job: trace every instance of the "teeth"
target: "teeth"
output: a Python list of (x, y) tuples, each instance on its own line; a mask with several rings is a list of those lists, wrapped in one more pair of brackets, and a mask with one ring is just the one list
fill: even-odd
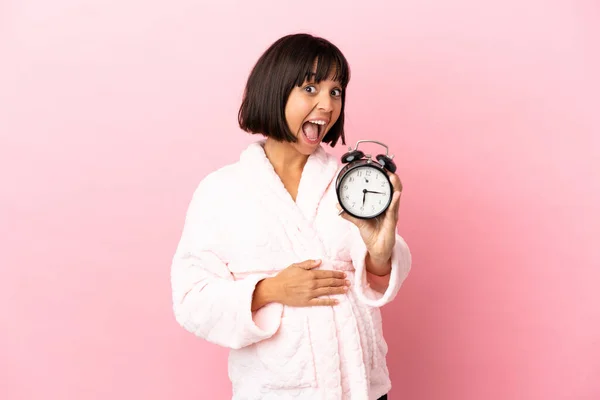
[(325, 125), (325, 122), (323, 121), (308, 121), (308, 122), (319, 125)]

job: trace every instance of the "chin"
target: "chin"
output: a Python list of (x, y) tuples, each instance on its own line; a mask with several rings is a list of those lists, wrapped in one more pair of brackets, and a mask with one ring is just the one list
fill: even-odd
[(317, 142), (311, 143), (306, 140), (302, 132), (297, 136), (297, 142), (295, 143), (295, 147), (297, 151), (304, 155), (310, 155), (316, 151), (322, 144), (322, 140), (325, 135), (322, 135)]
[(322, 139), (315, 143), (308, 143), (304, 141), (300, 141), (297, 146), (297, 150), (306, 155), (309, 155), (313, 153), (320, 147), (322, 143)]
[(309, 156), (316, 151), (319, 145), (316, 145), (308, 146), (303, 143), (298, 145), (294, 146), (297, 152), (305, 156)]

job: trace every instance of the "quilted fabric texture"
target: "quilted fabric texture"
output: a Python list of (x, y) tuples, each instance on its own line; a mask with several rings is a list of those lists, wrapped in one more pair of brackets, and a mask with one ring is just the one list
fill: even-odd
[[(200, 182), (189, 205), (183, 230), (171, 267), (172, 298), (175, 318), (182, 327), (202, 339), (230, 349), (228, 372), (235, 400), (274, 399), (330, 399), (375, 400), (392, 389), (386, 362), (387, 346), (383, 336), (380, 307), (393, 300), (411, 268), (411, 254), (403, 238), (397, 234), (390, 276), (374, 277), (365, 270), (366, 248), (356, 227), (336, 214), (335, 178), (341, 165), (321, 147), (310, 156), (303, 171), (296, 201), (290, 196), (264, 153), (264, 141), (256, 141), (242, 152), (240, 159), (211, 173)], [(278, 303), (271, 303), (252, 314), (251, 305), (255, 285), (263, 278), (273, 276), (289, 265), (309, 259), (322, 259), (321, 269), (344, 270), (352, 284), (347, 294), (335, 296), (341, 302), (333, 307), (288, 307)]]

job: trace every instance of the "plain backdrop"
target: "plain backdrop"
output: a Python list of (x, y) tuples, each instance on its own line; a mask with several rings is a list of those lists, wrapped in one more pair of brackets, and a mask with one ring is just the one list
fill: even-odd
[[(347, 99), (348, 146), (360, 139), (377, 139), (389, 145), (405, 187), (398, 229), (413, 250), (413, 270), (394, 303), (384, 307), (384, 329), (390, 348), (388, 360), (393, 386), (389, 399), (444, 400), (592, 400), (600, 398), (600, 258), (597, 251), (600, 234), (600, 79), (600, 5), (594, 1), (526, 1), (424, 0), (351, 2), (221, 1), (2, 0), (0, 4), (0, 394), (1, 400), (226, 399), (232, 394), (227, 376), (226, 350), (199, 340), (176, 324), (171, 308), (170, 265), (193, 189), (209, 171), (236, 160), (246, 144), (258, 139), (238, 130), (237, 112), (248, 73), (261, 53), (274, 41), (287, 33), (308, 32), (332, 40), (346, 55), (353, 71)], [(348, 147), (340, 145), (330, 151), (339, 157)]]

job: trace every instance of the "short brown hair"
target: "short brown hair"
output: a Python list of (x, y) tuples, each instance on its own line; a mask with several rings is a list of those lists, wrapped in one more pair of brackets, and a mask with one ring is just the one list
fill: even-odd
[[(344, 123), (344, 115), (346, 88), (350, 78), (350, 70), (347, 60), (339, 49), (326, 39), (302, 33), (284, 36), (272, 44), (260, 57), (250, 73), (244, 93), (243, 100), (238, 113), (238, 122), (242, 130), (255, 134), (259, 133), (280, 141), (296, 142), (297, 138), (290, 132), (285, 116), (285, 105), (294, 85), (301, 86), (305, 81), (314, 76), (314, 81), (318, 82), (329, 77), (333, 73), (332, 79), (339, 82), (342, 88), (341, 94), (342, 104), (339, 118), (322, 140), (333, 148), (340, 137), (345, 146)], [(313, 72), (315, 60), (318, 68)]]

